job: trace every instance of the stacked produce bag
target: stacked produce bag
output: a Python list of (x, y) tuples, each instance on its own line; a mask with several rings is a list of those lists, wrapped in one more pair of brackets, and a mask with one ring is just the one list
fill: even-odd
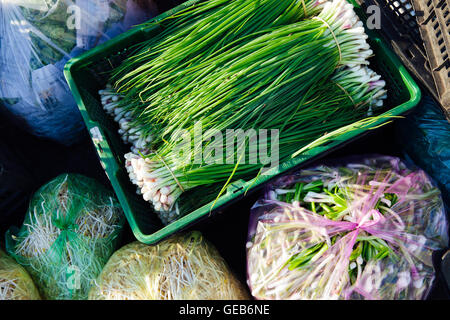
[(89, 293), (89, 299), (96, 300), (242, 300), (250, 298), (244, 287), (233, 275), (225, 262), (216, 249), (197, 232), (190, 232), (183, 234), (177, 234), (156, 245), (150, 246), (137, 242), (130, 243), (114, 253), (98, 278), (96, 284)]
[[(374, 120), (370, 116), (380, 114), (386, 96), (385, 81), (367, 66), (373, 53), (366, 41), (363, 25), (353, 11), (353, 6), (344, 0), (325, 1), (267, 0), (258, 1), (246, 0), (212, 0), (201, 2), (157, 23), (163, 27), (162, 32), (131, 48), (129, 57), (111, 71), (109, 85), (99, 92), (104, 109), (118, 122), (123, 141), (130, 144), (131, 152), (125, 155), (127, 171), (139, 194), (151, 204), (166, 225), (183, 215), (181, 196), (189, 190), (197, 190), (198, 204), (206, 204), (225, 192), (226, 188), (233, 180), (254, 178), (272, 164), (260, 159), (262, 151), (253, 149), (255, 141), (248, 137), (241, 142), (228, 142), (223, 139), (227, 130), (253, 130), (265, 129), (271, 132), (267, 142), (259, 140), (260, 147), (271, 152), (278, 151), (279, 163), (289, 160), (294, 153), (318, 139), (340, 135), (350, 130), (347, 126), (364, 119), (368, 122)], [(199, 143), (194, 140), (199, 125), (204, 133)], [(143, 27), (154, 28), (155, 23), (149, 22)], [(219, 187), (217, 192), (208, 195), (208, 191)]]
[(90, 49), (137, 24), (147, 20), (156, 13), (156, 7), (151, 0), (0, 0), (0, 111), (35, 135), (69, 145), (79, 141), (85, 129), (81, 115), (67, 85), (62, 72), (65, 64), (70, 58)]
[(8, 253), (15, 258), (17, 262), (26, 268), (35, 282), (43, 298), (48, 299), (86, 299), (93, 282), (117, 247), (124, 221), (123, 213), (113, 193), (105, 188), (94, 180), (77, 174), (66, 174), (58, 177), (42, 187), (34, 194), (24, 223), (20, 230), (13, 228), (6, 235)]
[(27, 271), (0, 249), (0, 300), (39, 300), (40, 296), (38, 291)]
[(422, 170), (411, 168), (397, 158), (381, 156), (372, 156), (364, 159), (350, 159), (346, 161), (304, 169), (294, 174), (282, 177), (268, 187), (265, 196), (254, 205), (251, 212), (247, 247), (248, 281), (253, 296), (259, 299), (402, 299), (413, 300), (426, 298), (435, 276), (432, 260), (432, 252), (448, 247), (448, 222), (439, 190)]

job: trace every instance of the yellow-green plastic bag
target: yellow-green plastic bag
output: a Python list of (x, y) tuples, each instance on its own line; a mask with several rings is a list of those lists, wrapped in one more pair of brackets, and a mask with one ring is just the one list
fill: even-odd
[(4, 252), (0, 249), (0, 300), (40, 300), (40, 295), (33, 281), (27, 271)]

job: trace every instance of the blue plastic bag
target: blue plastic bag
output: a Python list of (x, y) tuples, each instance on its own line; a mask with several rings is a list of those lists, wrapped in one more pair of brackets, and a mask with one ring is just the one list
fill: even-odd
[(68, 60), (127, 30), (134, 25), (144, 22), (156, 14), (156, 8), (151, 0), (16, 0), (12, 1), (0, 1), (0, 113), (36, 136), (56, 141), (66, 146), (79, 142), (86, 132), (83, 120), (63, 75), (63, 67)]
[(435, 181), (441, 190), (444, 201), (449, 212), (450, 207), (450, 123), (446, 120), (442, 111), (433, 99), (425, 95), (415, 112), (398, 122), (396, 129), (397, 144), (401, 146), (404, 157), (411, 160), (418, 166), (427, 172)]

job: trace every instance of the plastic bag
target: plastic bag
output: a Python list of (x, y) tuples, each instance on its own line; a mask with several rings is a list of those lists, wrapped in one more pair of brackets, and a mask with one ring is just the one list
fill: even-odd
[(37, 136), (50, 139), (68, 145), (78, 142), (85, 131), (83, 120), (62, 73), (66, 61), (127, 30), (133, 25), (146, 21), (157, 11), (150, 0), (0, 0), (0, 102), (4, 105), (0, 110), (6, 115)]
[(8, 253), (27, 269), (38, 287), (42, 296), (48, 299), (86, 299), (91, 285), (117, 247), (124, 221), (122, 211), (113, 193), (107, 190), (94, 180), (77, 174), (66, 174), (58, 177), (42, 187), (34, 194), (24, 223), (19, 231), (12, 229), (6, 235), (6, 242)]
[(450, 209), (450, 124), (446, 119), (436, 102), (429, 96), (424, 96), (420, 104), (414, 112), (406, 118), (396, 122), (396, 138), (401, 150), (405, 157), (410, 159), (415, 163), (426, 171), (436, 182), (442, 191), (443, 197), (449, 211)]
[(252, 293), (258, 299), (378, 299), (384, 300), (413, 299), (423, 299), (428, 293), (435, 274), (432, 261), (432, 252), (444, 248), (448, 245), (447, 224), (443, 203), (439, 191), (422, 170), (407, 168), (405, 164), (397, 158), (379, 156), (329, 166), (325, 165), (303, 170), (295, 174), (281, 178), (269, 186), (264, 198), (258, 201), (252, 209), (250, 220), (247, 248), (248, 280)]
[(40, 300), (39, 293), (27, 271), (0, 249), (0, 300)]
[(204, 239), (199, 232), (191, 232), (187, 234), (178, 234), (154, 246), (149, 246), (138, 242), (134, 242), (125, 246), (116, 252), (110, 259), (97, 280), (97, 285), (93, 287), (89, 295), (89, 299), (94, 300), (241, 300), (250, 298), (245, 289), (234, 277), (223, 259), (212, 245)]

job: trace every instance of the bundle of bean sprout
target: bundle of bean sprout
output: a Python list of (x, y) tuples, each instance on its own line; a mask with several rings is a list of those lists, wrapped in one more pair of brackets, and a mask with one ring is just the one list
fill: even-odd
[[(166, 28), (160, 35), (138, 46), (133, 54), (114, 70), (110, 86), (99, 92), (105, 109), (120, 125), (119, 132), (125, 141), (133, 144), (131, 152), (125, 155), (126, 167), (131, 180), (145, 200), (151, 202), (165, 224), (175, 221), (181, 214), (177, 201), (182, 194), (191, 189), (219, 185), (224, 186), (215, 196), (221, 195), (232, 180), (254, 178), (266, 164), (251, 163), (250, 159), (259, 157), (250, 149), (236, 145), (231, 157), (227, 154), (208, 162), (201, 156), (224, 145), (224, 141), (205, 136), (198, 146), (194, 143), (183, 157), (179, 157), (180, 132), (186, 132), (191, 136), (195, 135), (197, 125), (201, 125), (203, 132), (224, 132), (230, 129), (260, 129), (279, 130), (279, 142), (277, 146), (267, 141), (267, 149), (278, 147), (280, 163), (291, 158), (292, 154), (322, 136), (379, 112), (386, 97), (385, 84), (376, 73), (368, 68), (368, 59), (373, 53), (366, 41), (363, 25), (354, 12), (352, 6), (344, 0), (334, 0), (330, 2), (284, 0), (279, 2), (242, 0), (232, 2), (212, 0), (200, 4), (162, 22)], [(240, 19), (231, 19), (230, 12)], [(193, 162), (200, 157), (204, 161)]]
[(27, 271), (0, 249), (0, 300), (40, 300), (40, 295), (31, 278)]
[(259, 200), (252, 209), (247, 247), (248, 283), (254, 297), (261, 299), (369, 299), (396, 300), (401, 299), (414, 300), (426, 298), (434, 278), (432, 258), (433, 251), (442, 249), (448, 246), (447, 221), (439, 190), (422, 170), (407, 167), (399, 158), (371, 156), (364, 159), (353, 159), (302, 170), (294, 174), (280, 178), (269, 186), (263, 199)]
[(22, 265), (27, 269), (38, 287), (42, 296), (48, 299), (86, 299), (92, 283), (116, 248), (124, 221), (122, 210), (113, 193), (94, 180), (77, 174), (64, 174), (51, 181), (39, 189), (34, 195), (31, 201), (28, 214), (22, 227), (19, 231), (10, 230), (7, 236), (7, 248), (9, 253)]
[(150, 246), (137, 242), (129, 244), (115, 252), (108, 262), (97, 280), (97, 284), (90, 290), (89, 299), (96, 300), (242, 300), (250, 298), (244, 287), (233, 275), (223, 259), (215, 248), (203, 238), (199, 232), (194, 231), (186, 234), (177, 234), (156, 245)]

